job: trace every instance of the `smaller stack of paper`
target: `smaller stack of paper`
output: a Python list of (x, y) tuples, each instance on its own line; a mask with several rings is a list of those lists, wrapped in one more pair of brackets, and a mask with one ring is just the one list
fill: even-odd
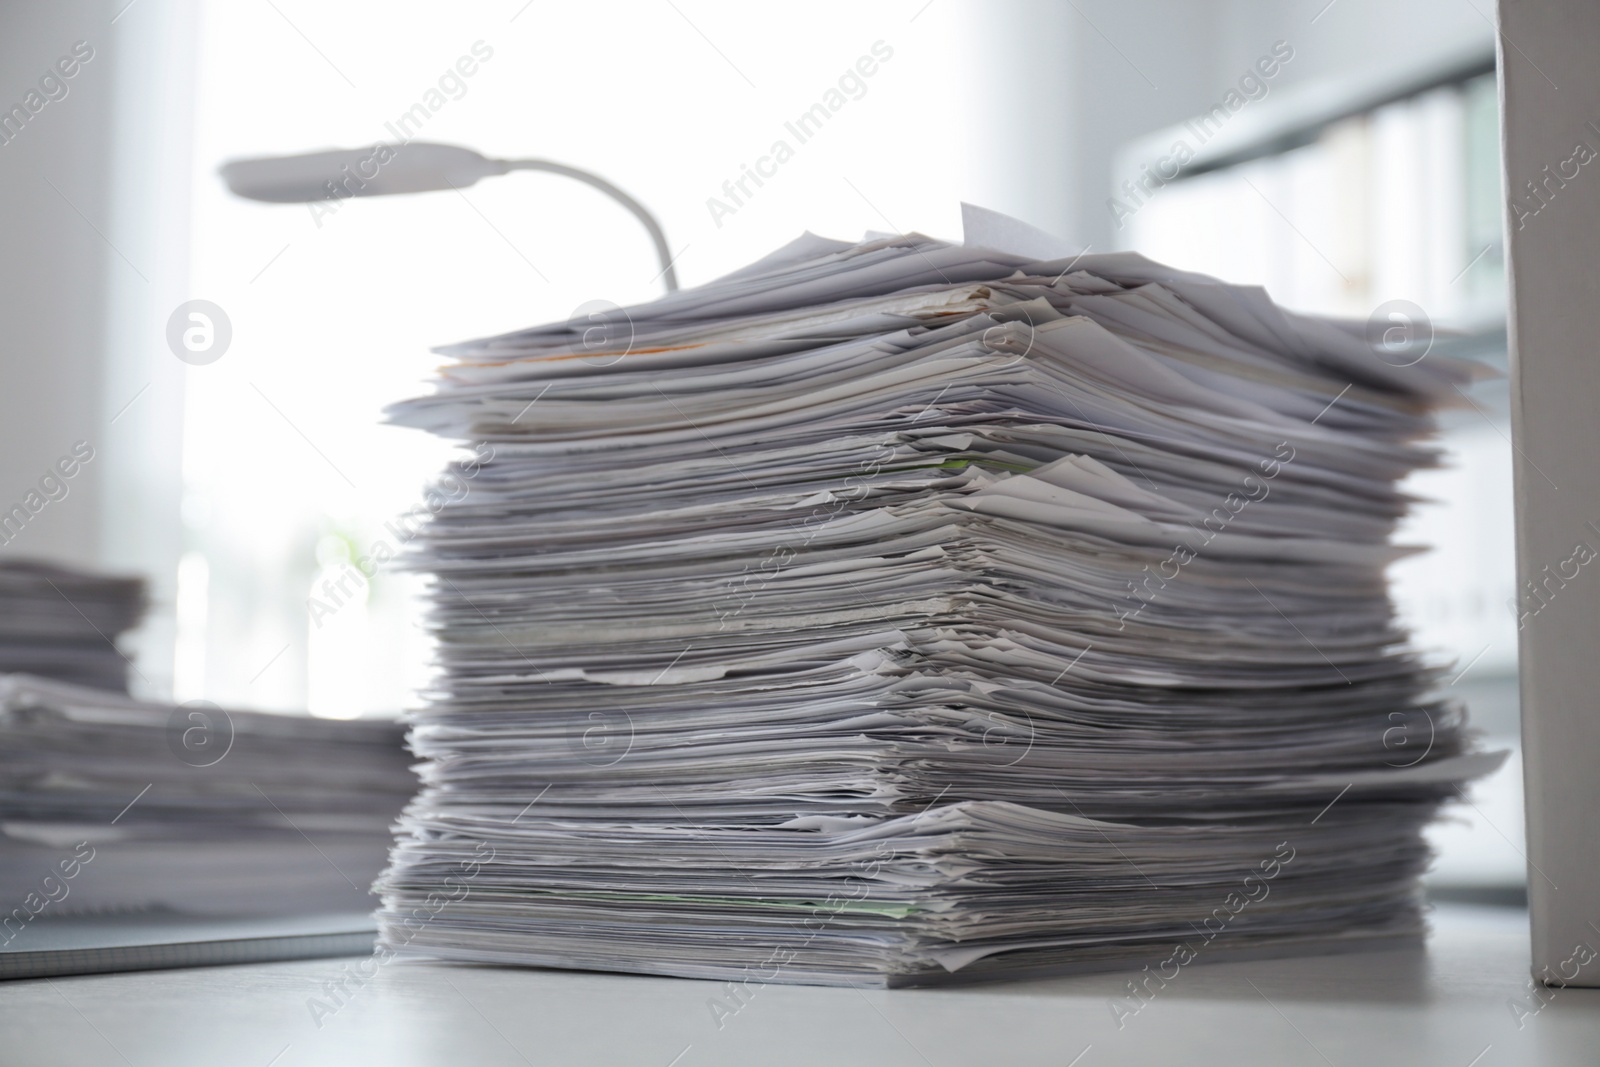
[(83, 685), (127, 692), (127, 661), (117, 648), (116, 639), (139, 622), (147, 603), (145, 582), (141, 578), (104, 576), (37, 561), (0, 561), (0, 672), (24, 672)]
[(24, 675), (0, 676), (0, 921), (5, 945), (24, 940), (34, 919), (88, 911), (164, 911), (213, 916), (305, 915), (370, 911), (369, 887), (384, 863), (391, 825), (416, 786), (398, 723), (386, 720), (335, 721), (283, 714), (222, 709), (198, 700), (182, 705), (149, 702)]

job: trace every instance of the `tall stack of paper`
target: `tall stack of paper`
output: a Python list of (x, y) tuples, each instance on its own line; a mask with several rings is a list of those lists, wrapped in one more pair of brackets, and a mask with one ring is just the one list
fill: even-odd
[(202, 702), (160, 704), (23, 675), (0, 676), (0, 941), (6, 949), (30, 949), (34, 938), (22, 935), (40, 919), (103, 910), (219, 916), (303, 915), (370, 911), (369, 886), (383, 865), (393, 821), (415, 786), (399, 723), (380, 720), (333, 721), (249, 711), (227, 711)]
[(116, 646), (117, 637), (137, 624), (146, 609), (145, 582), (139, 578), (101, 576), (48, 563), (18, 560), (0, 563), (0, 673), (20, 671), (104, 689), (127, 691), (127, 662)]
[(457, 346), (435, 394), (397, 407), (394, 420), (478, 446), (478, 459), (455, 469), (471, 491), (439, 510), (421, 538), (443, 673), (411, 728), (424, 779), (380, 887), (380, 940), (396, 951), (453, 959), (769, 981), (896, 985), (1178, 958), (1377, 944), (1420, 934), (1416, 879), (1429, 858), (1419, 831), (1458, 784), (1494, 761), (1468, 752), (1460, 711), (1429, 695), (1438, 674), (1409, 650), (1385, 592), (1388, 536), (1407, 505), (1395, 482), (1432, 459), (1430, 411), (1470, 369), (1432, 356), (1404, 369), (1379, 360), (1356, 328), (1285, 313), (1263, 294), (1121, 254), (1045, 262), (911, 235), (853, 245), (807, 236), (747, 269), (649, 305)]

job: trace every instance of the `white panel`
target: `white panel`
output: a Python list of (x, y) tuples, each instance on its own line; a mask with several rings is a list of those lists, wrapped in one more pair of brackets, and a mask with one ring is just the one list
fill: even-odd
[[(1600, 361), (1595, 358), (1600, 316), (1600, 164), (1594, 161), (1600, 140), (1587, 123), (1600, 113), (1600, 69), (1593, 57), (1600, 40), (1600, 6), (1545, 0), (1501, 0), (1502, 39), (1518, 42), (1500, 53), (1506, 189), (1516, 195), (1574, 157), (1576, 142), (1587, 142), (1589, 163), (1567, 167), (1571, 179), (1545, 186), (1545, 199), (1512, 211), (1509, 225), (1515, 474), (1519, 576), (1526, 582), (1571, 559), (1577, 542), (1600, 548), (1590, 523), (1600, 523), (1600, 419)], [(1600, 986), (1600, 925), (1600, 650), (1600, 565), (1591, 565), (1563, 584), (1521, 631), (1521, 676), (1534, 970), (1540, 978)], [(1581, 945), (1591, 963), (1573, 973), (1571, 961)]]

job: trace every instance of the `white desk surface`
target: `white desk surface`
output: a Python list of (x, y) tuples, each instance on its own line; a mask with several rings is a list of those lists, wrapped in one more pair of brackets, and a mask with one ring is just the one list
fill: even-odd
[(1561, 989), (1520, 1026), (1507, 1001), (1525, 997), (1528, 953), (1526, 914), (1516, 910), (1440, 906), (1428, 950), (1189, 966), (1119, 1031), (1107, 1002), (1122, 993), (1127, 974), (1110, 974), (957, 989), (880, 991), (774, 986), (761, 988), (719, 1029), (707, 1002), (723, 988), (709, 982), (610, 975), (391, 963), (318, 1026), (307, 1003), (352, 960), (325, 960), (15, 982), (0, 985), (0, 1064), (273, 1067), (313, 1065), (639, 1065), (645, 1067), (868, 1064), (887, 1067), (1281, 1064), (1475, 1067), (1600, 1063), (1600, 990)]

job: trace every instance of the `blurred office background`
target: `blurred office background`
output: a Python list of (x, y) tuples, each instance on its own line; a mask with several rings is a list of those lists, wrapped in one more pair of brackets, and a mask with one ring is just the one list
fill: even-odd
[[(157, 603), (136, 644), (136, 692), (340, 716), (393, 713), (428, 675), (414, 582), (397, 570), (367, 580), (353, 565), (378, 547), (403, 548), (402, 522), (446, 454), (420, 435), (380, 425), (383, 405), (427, 387), (432, 346), (568, 316), (590, 301), (641, 302), (660, 291), (654, 256), (637, 222), (589, 188), (546, 175), (509, 175), (463, 191), (319, 206), (254, 204), (228, 197), (215, 172), (229, 158), (388, 141), (404, 115), (417, 138), (592, 167), (647, 203), (664, 222), (686, 286), (731, 271), (808, 229), (835, 237), (904, 229), (958, 239), (961, 200), (1008, 212), (1090, 251), (1136, 248), (1171, 264), (1261, 285), (1290, 307), (1364, 320), (1396, 305), (1444, 351), (1505, 367), (1505, 308), (1493, 29), (1488, 8), (1466, 0), (1076, 0), (891, 0), (782, 7), (702, 0), (583, 6), (533, 0), (327, 5), (295, 0), (77, 0), (2, 9), (0, 102), (9, 107), (80, 40), (93, 50), (70, 82), (0, 146), (0, 190), (12, 207), (0, 253), (8, 388), (0, 393), (0, 504), (22, 498), (56, 458), (87, 440), (95, 459), (0, 550), (149, 573)], [(1495, 747), (1516, 747), (1517, 714), (1509, 427), (1504, 381), (1480, 384), (1447, 422), (1448, 465), (1412, 486), (1427, 500), (1403, 538), (1434, 549), (1393, 571), (1400, 604)], [(1513, 898), (1524, 877), (1517, 759), (1436, 832), (1439, 891)], [(191, 298), (219, 305), (232, 327), (227, 351), (206, 366), (181, 362), (167, 346), (168, 318)], [(833, 90), (845, 101), (802, 145), (787, 127)], [(746, 176), (782, 139), (794, 149), (757, 184)]]

